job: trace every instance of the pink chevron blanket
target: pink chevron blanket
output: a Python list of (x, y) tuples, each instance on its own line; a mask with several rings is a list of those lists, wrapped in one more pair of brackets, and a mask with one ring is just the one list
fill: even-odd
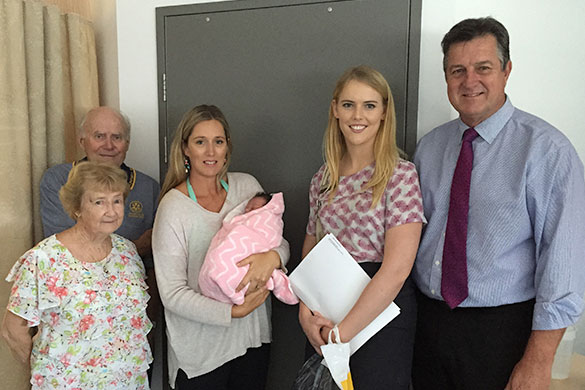
[[(249, 266), (239, 267), (235, 264), (253, 254), (266, 252), (280, 245), (282, 238), (283, 226), (282, 215), (284, 211), (283, 193), (276, 193), (266, 205), (250, 212), (225, 219), (221, 228), (212, 239), (199, 275), (199, 286), (203, 295), (219, 301), (238, 305), (243, 303), (247, 286), (239, 292), (234, 291), (247, 272)], [(272, 274), (267, 283), (267, 288), (272, 291), (277, 298), (286, 304), (295, 304), (299, 301), (293, 292), (288, 278), (281, 270), (277, 269)]]

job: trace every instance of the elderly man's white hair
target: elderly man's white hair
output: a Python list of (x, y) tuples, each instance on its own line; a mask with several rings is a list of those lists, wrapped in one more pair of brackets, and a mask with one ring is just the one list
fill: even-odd
[(131, 126), (130, 121), (126, 115), (119, 110), (115, 108), (104, 106), (96, 107), (91, 109), (84, 115), (80, 124), (78, 134), (79, 138), (85, 138), (85, 132), (88, 119), (91, 115), (97, 111), (101, 111), (106, 109), (116, 115), (120, 120), (122, 124), (125, 135), (126, 140), (130, 142)]

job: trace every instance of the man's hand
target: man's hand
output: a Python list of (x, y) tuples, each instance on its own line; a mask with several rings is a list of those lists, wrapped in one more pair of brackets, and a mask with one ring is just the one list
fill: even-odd
[(550, 386), (551, 376), (551, 364), (545, 364), (542, 362), (531, 361), (530, 359), (522, 358), (515, 367), (511, 375), (505, 390), (548, 390)]
[(550, 330), (532, 331), (525, 353), (521, 360), (515, 366), (505, 390), (548, 390), (550, 386), (552, 366), (556, 350), (561, 339), (564, 333), (565, 329), (559, 329), (555, 330)]

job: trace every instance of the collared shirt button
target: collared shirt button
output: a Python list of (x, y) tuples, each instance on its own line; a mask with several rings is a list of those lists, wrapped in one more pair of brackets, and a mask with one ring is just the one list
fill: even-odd
[(435, 265), (438, 266), (440, 265), (440, 262), (439, 261), (435, 261)]
[(431, 292), (434, 296), (435, 294), (435, 290), (433, 289), (432, 288)]

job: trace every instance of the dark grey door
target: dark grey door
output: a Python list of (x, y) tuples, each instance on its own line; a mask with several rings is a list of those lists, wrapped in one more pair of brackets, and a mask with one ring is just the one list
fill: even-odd
[[(321, 145), (334, 83), (344, 70), (351, 66), (367, 64), (379, 69), (390, 83), (396, 102), (399, 146), (409, 153), (413, 152), (416, 141), (416, 120), (421, 0), (362, 0), (328, 1), (241, 0), (235, 1), (157, 8), (157, 34), (160, 87), (159, 103), (161, 164), (161, 181), (166, 171), (166, 155), (174, 132), (184, 112), (199, 104), (215, 104), (223, 110), (231, 126), (234, 149), (231, 171), (244, 171), (253, 174), (268, 192), (283, 191), (285, 196), (285, 236), (291, 244), (290, 269), (298, 263), (308, 212), (308, 186), (312, 176), (322, 163)], [(297, 320), (297, 309), (273, 300), (273, 342), (269, 389), (281, 389), (289, 387), (303, 359), (304, 339)]]

